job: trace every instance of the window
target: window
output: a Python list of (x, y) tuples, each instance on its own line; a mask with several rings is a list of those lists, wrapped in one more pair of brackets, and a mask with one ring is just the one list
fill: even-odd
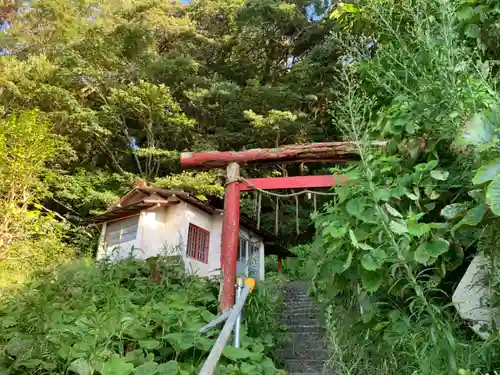
[[(240, 235), (239, 240), (237, 257), (237, 261), (247, 261), (249, 257), (251, 257), (259, 253), (259, 247), (260, 243), (258, 242), (253, 242), (250, 240), (241, 236)], [(248, 255), (247, 252), (247, 246), (248, 248)]]
[(106, 247), (112, 247), (135, 240), (136, 239), (139, 219), (138, 215), (126, 219), (113, 222), (108, 224), (106, 234)]
[(209, 242), (210, 235), (208, 231), (201, 228), (193, 224), (189, 224), (188, 240), (187, 247), (187, 256), (189, 257), (208, 264)]
[(238, 262), (245, 261), (247, 257), (246, 254), (246, 248), (247, 246), (248, 240), (240, 236), (239, 239), (238, 251), (237, 256), (237, 260)]

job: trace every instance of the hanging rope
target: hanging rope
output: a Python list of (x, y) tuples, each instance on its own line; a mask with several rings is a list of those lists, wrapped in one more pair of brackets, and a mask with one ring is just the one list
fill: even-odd
[(251, 187), (257, 192), (257, 198), (254, 202), (254, 212), (256, 212), (257, 222), (257, 229), (260, 229), (262, 202), (262, 195), (265, 194), (276, 198), (275, 217), (275, 234), (277, 237), (279, 230), (279, 198), (286, 198), (295, 197), (296, 233), (298, 237), (300, 234), (299, 197), (301, 195), (307, 194), (308, 198), (313, 197), (313, 202), (314, 212), (317, 212), (317, 196), (335, 196), (337, 193), (329, 192), (320, 192), (306, 189), (298, 192), (292, 191), (292, 193), (286, 194), (281, 194), (268, 191), (260, 188), (246, 180), (245, 178), (239, 177), (236, 181), (244, 182)]
[(276, 197), (276, 201), (275, 218), (275, 236), (278, 236), (278, 234), (279, 226), (278, 228), (279, 222), (279, 197)]
[(313, 195), (330, 196), (334, 196), (338, 194), (331, 192), (324, 192), (309, 190), (308, 189), (288, 194), (281, 194), (272, 192), (262, 189), (251, 183), (247, 180), (244, 178), (239, 177), (238, 181), (240, 182), (244, 182), (255, 190), (268, 195), (280, 198), (288, 198), (298, 196), (309, 193)]
[(296, 214), (296, 233), (298, 237), (300, 234), (300, 229), (299, 212), (299, 197), (297, 196), (295, 196)]
[(257, 229), (260, 229), (261, 214), (262, 198), (262, 194), (259, 190), (257, 193)]

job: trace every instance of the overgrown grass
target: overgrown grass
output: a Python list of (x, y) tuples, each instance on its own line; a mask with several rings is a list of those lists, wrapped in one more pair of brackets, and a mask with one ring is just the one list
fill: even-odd
[[(498, 104), (498, 96), (494, 89), (498, 81), (487, 61), (479, 61), (479, 54), (464, 43), (459, 34), (461, 16), (456, 13), (456, 2), (449, 0), (367, 0), (345, 8), (349, 14), (345, 32), (332, 36), (332, 42), (345, 46), (346, 54), (338, 63), (338, 77), (343, 91), (332, 107), (334, 122), (342, 131), (345, 139), (356, 141), (360, 162), (339, 172), (350, 178), (347, 185), (335, 188), (338, 195), (321, 214), (314, 218), (318, 233), (310, 260), (313, 265), (312, 289), (328, 307), (328, 327), (332, 352), (333, 367), (345, 374), (449, 375), (467, 371), (484, 373), (500, 368), (498, 331), (493, 328), (490, 340), (483, 342), (459, 319), (451, 303), (450, 292), (464, 274), (458, 270), (474, 252), (496, 255), (499, 247), (484, 242), (485, 229), (498, 230), (498, 223), (490, 220), (491, 212), (485, 202), (484, 190), (479, 189), (479, 200), (475, 200), (469, 192), (480, 187), (471, 185), (472, 172), (478, 167), (475, 155), (457, 144), (456, 140), (462, 129), (476, 113)], [(465, 220), (480, 203), (485, 208), (475, 221)], [(372, 147), (372, 140), (386, 140), (388, 145), (382, 150)], [(447, 211), (458, 205), (464, 208), (460, 214), (447, 215)], [(375, 39), (378, 46), (369, 52), (365, 45)]]
[[(69, 264), (52, 271), (38, 274), (19, 292), (3, 299), (0, 308), (0, 374), (10, 375), (75, 374), (81, 375), (174, 374), (197, 374), (218, 333), (217, 329), (205, 334), (199, 334), (197, 330), (214, 318), (217, 311), (218, 284), (212, 280), (186, 275), (182, 267), (170, 264), (164, 259), (144, 261), (130, 259), (115, 263), (96, 263), (85, 261)], [(261, 331), (251, 329), (252, 333), (243, 336), (241, 350), (227, 346), (218, 368), (217, 374), (278, 374), (271, 359), (267, 356), (276, 344), (272, 334), (260, 336)], [(157, 262), (158, 268), (163, 276), (160, 282), (152, 277), (153, 262)], [(257, 295), (252, 306), (261, 306)]]
[(428, 319), (415, 319), (401, 311), (392, 315), (389, 319), (375, 308), (371, 310), (366, 304), (360, 303), (359, 296), (347, 292), (328, 304), (326, 316), (331, 354), (331, 365), (341, 373), (347, 375), (364, 373), (372, 375), (421, 374), (445, 374), (450, 372), (449, 363), (450, 359), (443, 356), (451, 344), (455, 350), (453, 354), (459, 369), (475, 371), (480, 374), (500, 368), (498, 352), (498, 339), (493, 337), (485, 343), (467, 329), (466, 325), (450, 310), (447, 321), (443, 321), (451, 335), (446, 338), (441, 336), (441, 332), (436, 332)]

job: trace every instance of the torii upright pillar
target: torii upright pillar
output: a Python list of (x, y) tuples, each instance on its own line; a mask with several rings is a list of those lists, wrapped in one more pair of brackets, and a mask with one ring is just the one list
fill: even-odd
[(221, 265), (223, 277), (223, 289), (220, 302), (221, 311), (225, 311), (233, 306), (235, 299), (235, 284), (237, 268), (237, 253), (239, 237), (240, 205), (240, 188), (239, 184), (240, 170), (240, 165), (232, 161), (227, 167), (227, 176), (225, 188), (224, 205), (224, 210), (221, 243)]
[(339, 176), (301, 176), (282, 178), (258, 178), (240, 182), (240, 164), (253, 163), (291, 163), (300, 162), (304, 163), (319, 162), (326, 162), (339, 164), (358, 159), (357, 150), (357, 145), (352, 142), (330, 142), (301, 145), (290, 145), (272, 149), (256, 149), (237, 152), (185, 153), (181, 154), (181, 165), (185, 168), (218, 168), (227, 167), (227, 175), (224, 202), (224, 212), (221, 245), (221, 266), (224, 280), (220, 304), (221, 311), (225, 311), (233, 306), (235, 298), (236, 270), (240, 212), (240, 192), (251, 190), (256, 186), (261, 189), (271, 190), (276, 189), (292, 189), (330, 187), (345, 183), (346, 179)]

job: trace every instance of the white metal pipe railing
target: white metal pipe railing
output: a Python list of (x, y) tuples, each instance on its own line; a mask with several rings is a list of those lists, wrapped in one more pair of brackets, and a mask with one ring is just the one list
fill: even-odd
[[(233, 346), (237, 348), (241, 347), (240, 346), (240, 340), (241, 322), (241, 318), (242, 316), (241, 311), (238, 315), (235, 325), (234, 330), (234, 335)], [(243, 280), (240, 278), (237, 279), (236, 290), (236, 305), (241, 297), (241, 294), (243, 286)]]
[[(242, 309), (249, 294), (253, 288), (253, 285), (245, 283), (244, 289), (238, 288), (242, 292), (231, 310), (229, 310), (229, 315), (225, 314), (219, 317), (201, 329), (200, 332), (204, 332), (225, 320), (227, 320), (208, 356), (199, 374), (200, 375), (211, 375), (213, 374), (224, 349), (236, 324), (240, 318)], [(237, 346), (239, 348), (239, 328), (237, 334), (237, 336), (235, 331), (235, 344), (238, 339)], [(242, 281), (238, 279), (238, 285), (243, 285)]]

